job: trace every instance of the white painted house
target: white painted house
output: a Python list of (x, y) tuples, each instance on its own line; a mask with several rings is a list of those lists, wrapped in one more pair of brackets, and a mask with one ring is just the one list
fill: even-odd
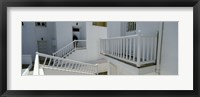
[[(27, 68), (22, 68), (22, 75), (27, 75), (33, 73), (33, 75), (83, 75), (88, 74), (97, 75), (101, 74), (108, 75), (147, 75), (151, 74), (162, 75), (178, 75), (178, 22), (22, 22), (22, 64), (27, 65)], [(79, 39), (76, 40), (72, 39), (74, 35)], [(35, 67), (31, 72), (31, 66)], [(27, 58), (29, 60), (27, 63)]]

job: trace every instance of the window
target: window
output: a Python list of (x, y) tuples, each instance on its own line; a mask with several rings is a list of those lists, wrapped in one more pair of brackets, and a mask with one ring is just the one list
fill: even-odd
[(77, 32), (75, 31), (79, 32), (79, 28), (74, 28), (73, 26), (73, 32)]
[(127, 32), (134, 31), (136, 30), (136, 22), (128, 22), (127, 25)]
[(35, 22), (35, 26), (46, 27), (46, 22)]
[(93, 22), (92, 25), (98, 26), (107, 27), (107, 23), (105, 22)]

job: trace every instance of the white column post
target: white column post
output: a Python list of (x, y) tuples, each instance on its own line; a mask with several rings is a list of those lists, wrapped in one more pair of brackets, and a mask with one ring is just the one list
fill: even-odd
[(138, 35), (138, 39), (137, 48), (137, 66), (140, 67), (140, 63), (141, 53), (141, 37), (142, 36)]
[(34, 68), (33, 75), (39, 75), (39, 59), (38, 52), (36, 52), (35, 60), (34, 64)]

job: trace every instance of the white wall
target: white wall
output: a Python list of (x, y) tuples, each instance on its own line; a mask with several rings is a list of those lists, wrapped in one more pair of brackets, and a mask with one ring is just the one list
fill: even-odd
[(178, 22), (166, 22), (164, 23), (163, 36), (162, 44), (161, 55), (161, 59), (160, 72), (161, 74), (165, 74), (169, 75), (174, 74), (172, 75), (178, 74)]
[(40, 38), (42, 38), (47, 41), (47, 54), (51, 54), (54, 50), (52, 48), (52, 39), (53, 41), (55, 34), (54, 36), (55, 30), (55, 24), (52, 22), (47, 22), (47, 27), (37, 27), (35, 26), (35, 22), (24, 22), (24, 26), (22, 28), (22, 54), (30, 54), (32, 56), (32, 60), (36, 59), (35, 58), (35, 52), (39, 51), (38, 50), (37, 40), (38, 41), (42, 39)]
[(32, 22), (24, 22), (24, 25), (22, 27), (22, 53), (23, 55), (27, 55), (27, 54), (32, 56), (32, 60), (36, 59), (35, 58), (35, 53), (37, 50), (37, 43), (36, 39), (37, 40), (35, 32), (35, 24)]
[(121, 30), (122, 34), (120, 35), (124, 36), (133, 35), (137, 34), (140, 29), (141, 31), (141, 33), (157, 33), (159, 29), (159, 23), (161, 22), (136, 22), (136, 31), (127, 32), (125, 31), (126, 29), (126, 22), (122, 22), (121, 25), (122, 25)]
[[(157, 33), (159, 30), (159, 23), (161, 22), (136, 22), (136, 31), (141, 30), (141, 33)], [(127, 31), (127, 36), (129, 34)]]
[(47, 40), (47, 54), (52, 54), (53, 50), (54, 52), (52, 45), (52, 40), (54, 39), (55, 27), (55, 23), (53, 22), (46, 22), (47, 24), (46, 25), (48, 26), (44, 27), (39, 27), (41, 26), (37, 27), (36, 25), (35, 30), (35, 32), (37, 36), (37, 39), (38, 41), (41, 40), (42, 37), (46, 42)]
[(48, 35), (48, 48), (49, 54), (53, 54), (51, 53), (55, 52), (56, 49), (55, 48), (56, 45), (54, 43), (55, 37), (56, 39), (55, 33), (56, 35), (55, 28), (55, 22), (47, 22), (47, 27), (48, 33), (47, 31)]
[(112, 75), (143, 75), (148, 73), (155, 72), (155, 65), (153, 66), (151, 66), (140, 68), (135, 67), (120, 61), (114, 59), (109, 57), (105, 57), (108, 61), (110, 63), (109, 70), (109, 74)]
[(86, 40), (86, 22), (81, 22), (80, 24), (80, 28), (79, 31), (80, 29), (81, 40)]
[(91, 60), (96, 60), (101, 58), (100, 55), (100, 38), (107, 38), (107, 27), (95, 26), (92, 25), (92, 22), (86, 22), (86, 34), (87, 40), (86, 38), (87, 44), (88, 56)]
[(56, 33), (56, 47), (57, 45), (56, 49), (59, 50), (61, 48), (65, 46), (71, 42), (72, 42), (72, 35), (73, 37), (72, 32), (72, 22), (57, 22), (55, 23), (56, 31), (55, 29)]
[(108, 31), (107, 36), (110, 37), (116, 37), (121, 36), (121, 22), (107, 22), (107, 33)]

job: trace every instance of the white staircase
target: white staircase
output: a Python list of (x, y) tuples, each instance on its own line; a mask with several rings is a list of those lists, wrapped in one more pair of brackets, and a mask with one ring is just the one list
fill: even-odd
[(66, 59), (58, 57), (45, 54), (39, 53), (37, 51), (36, 55), (34, 69), (33, 75), (46, 75), (44, 71), (42, 70), (45, 69), (58, 70), (60, 71), (71, 72), (84, 74), (97, 75), (98, 73), (98, 65), (96, 64), (91, 64), (77, 61), (69, 59)]
[(79, 50), (82, 49), (86, 49), (86, 40), (75, 40), (73, 41), (62, 48), (57, 51), (53, 53), (53, 57), (54, 56), (65, 58), (67, 57), (74, 52), (79, 49)]

